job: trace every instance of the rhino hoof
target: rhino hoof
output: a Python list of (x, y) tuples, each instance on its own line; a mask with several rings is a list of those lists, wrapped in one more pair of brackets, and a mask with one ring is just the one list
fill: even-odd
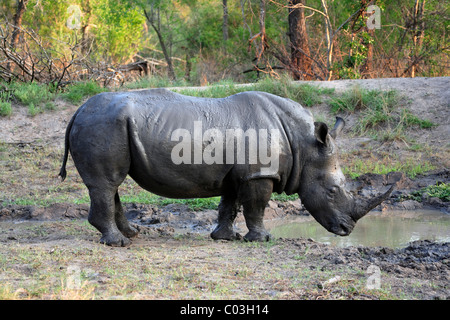
[(243, 238), (240, 234), (229, 229), (217, 227), (211, 234), (211, 238), (215, 240), (229, 240), (227, 241), (236, 240), (242, 240)]
[(100, 240), (100, 244), (105, 244), (109, 246), (116, 247), (126, 247), (130, 245), (131, 245), (131, 241), (120, 233), (114, 233), (116, 234), (111, 234), (102, 236)]
[(254, 231), (250, 231), (244, 236), (244, 240), (248, 242), (258, 241), (261, 242), (265, 242), (270, 241), (271, 237), (271, 235), (267, 232), (260, 232)]
[(139, 231), (135, 228), (131, 226), (128, 227), (128, 228), (124, 230), (120, 230), (121, 232), (125, 237), (130, 238), (136, 237), (139, 233)]

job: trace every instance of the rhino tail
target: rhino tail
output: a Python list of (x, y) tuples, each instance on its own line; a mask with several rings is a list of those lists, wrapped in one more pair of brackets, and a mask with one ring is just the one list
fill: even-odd
[(72, 117), (67, 127), (65, 135), (65, 149), (63, 158), (63, 162), (60, 170), (59, 175), (61, 177), (62, 181), (64, 181), (67, 175), (66, 166), (68, 158), (70, 147), (70, 143), (69, 139), (71, 130), (75, 119), (81, 108), (79, 108)]

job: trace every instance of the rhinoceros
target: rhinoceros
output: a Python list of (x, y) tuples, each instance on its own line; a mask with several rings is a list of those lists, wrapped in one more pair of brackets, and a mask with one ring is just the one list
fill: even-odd
[(346, 190), (344, 176), (340, 168), (335, 140), (345, 125), (344, 119), (338, 117), (334, 128), (330, 130), (325, 123), (315, 122), (310, 112), (294, 101), (264, 92), (249, 91), (222, 98), (202, 98), (186, 96), (162, 88), (128, 92), (106, 92), (92, 97), (76, 111), (68, 124), (65, 136), (65, 150), (60, 175), (64, 181), (69, 150), (76, 168), (89, 191), (90, 205), (88, 220), (101, 234), (100, 242), (112, 246), (128, 246), (138, 231), (126, 220), (117, 189), (128, 175), (143, 188), (158, 195), (171, 198), (199, 198), (220, 196), (217, 226), (211, 234), (212, 239), (243, 239), (233, 228), (233, 222), (241, 205), (248, 232), (243, 238), (249, 241), (266, 241), (270, 236), (263, 224), (264, 212), (272, 193), (298, 194), (306, 209), (328, 231), (341, 236), (349, 235), (357, 220), (390, 196), (393, 186), (387, 192), (372, 199), (364, 199)]

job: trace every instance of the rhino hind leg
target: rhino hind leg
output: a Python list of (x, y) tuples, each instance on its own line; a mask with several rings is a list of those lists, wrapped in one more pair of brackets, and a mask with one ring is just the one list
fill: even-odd
[(236, 217), (239, 208), (236, 195), (223, 195), (219, 205), (218, 224), (214, 231), (211, 233), (211, 237), (215, 240), (242, 240), (242, 236), (238, 233), (233, 230), (233, 223)]
[(245, 222), (249, 231), (244, 237), (244, 240), (249, 241), (269, 241), (271, 237), (265, 228), (263, 223), (264, 217), (264, 211), (267, 204), (270, 199), (273, 189), (273, 181), (270, 179), (254, 179), (256, 180), (251, 180), (244, 184), (240, 189), (240, 200), (243, 206)]
[(100, 240), (100, 243), (112, 246), (127, 246), (131, 244), (130, 240), (122, 234), (117, 225), (115, 217), (116, 208), (115, 203), (115, 199), (116, 190), (111, 190), (108, 188), (89, 187), (89, 192), (91, 203), (88, 218), (89, 223), (94, 226), (97, 230), (101, 232), (102, 236)]
[(117, 191), (116, 191), (114, 200), (115, 202), (115, 221), (118, 228), (123, 235), (128, 238), (132, 238), (138, 235), (138, 230), (130, 225), (124, 213), (122, 204), (121, 204), (119, 195)]

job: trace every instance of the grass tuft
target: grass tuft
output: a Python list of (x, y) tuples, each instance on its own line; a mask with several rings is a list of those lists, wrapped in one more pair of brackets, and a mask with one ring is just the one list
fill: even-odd
[(418, 127), (424, 129), (433, 127), (434, 125), (431, 121), (420, 119), (405, 108), (400, 109), (396, 107), (403, 102), (403, 98), (395, 91), (368, 90), (355, 86), (340, 96), (331, 99), (329, 103), (333, 113), (344, 112), (350, 113), (361, 112), (357, 123), (353, 130), (356, 135), (369, 134), (382, 141), (405, 140), (405, 129), (411, 127)]

